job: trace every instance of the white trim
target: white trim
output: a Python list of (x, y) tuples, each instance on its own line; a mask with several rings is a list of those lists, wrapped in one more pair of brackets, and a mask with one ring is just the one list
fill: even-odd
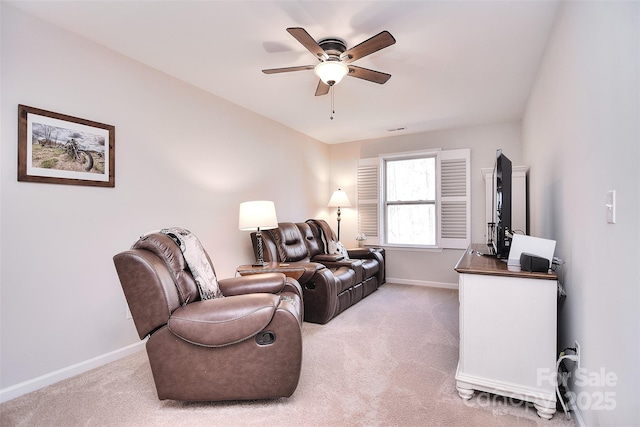
[[(579, 409), (574, 402), (568, 401), (570, 402), (566, 402), (569, 410), (571, 418), (574, 419), (579, 427), (586, 427), (586, 425)], [(564, 412), (562, 412), (562, 416), (564, 417)]]
[(400, 284), (407, 285), (419, 286), (428, 287), (450, 289), (458, 289), (458, 283), (450, 283), (429, 281), (409, 279), (404, 279), (388, 277), (386, 279), (386, 283)]
[(37, 377), (5, 388), (0, 390), (0, 404), (56, 383), (91, 370), (143, 350), (146, 339), (139, 342), (90, 359)]
[(436, 149), (419, 150), (402, 152), (384, 153), (378, 155), (379, 158), (386, 159), (393, 159), (395, 160), (399, 158), (406, 158), (408, 159), (420, 157), (432, 155), (435, 156), (443, 151), (441, 148), (434, 148)]
[(540, 404), (547, 403), (553, 405), (555, 411), (556, 396), (555, 389), (549, 390), (534, 386), (529, 386), (504, 380), (489, 378), (482, 376), (460, 372), (460, 365), (458, 365), (455, 376), (457, 384), (461, 383), (473, 390), (478, 391), (483, 391), (503, 396)]
[(384, 244), (380, 245), (364, 245), (369, 246), (376, 248), (383, 248), (388, 251), (405, 252), (427, 252), (440, 253), (444, 251), (444, 249), (436, 246), (418, 246), (420, 245), (409, 246), (397, 244)]

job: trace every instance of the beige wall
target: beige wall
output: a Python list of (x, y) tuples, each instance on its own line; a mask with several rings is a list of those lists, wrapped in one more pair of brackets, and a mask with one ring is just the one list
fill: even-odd
[[(126, 304), (111, 259), (114, 254), (129, 247), (142, 232), (169, 226), (182, 226), (196, 233), (211, 255), (219, 277), (234, 276), (236, 266), (253, 260), (248, 232), (238, 231), (238, 203), (255, 199), (274, 199), (280, 221), (298, 220), (325, 214), (328, 197), (329, 149), (325, 145), (94, 44), (26, 15), (3, 2), (1, 6), (1, 178), (1, 331), (0, 390), (139, 342), (131, 320), (125, 318)], [(116, 141), (116, 188), (98, 188), (17, 182), (17, 109), (18, 103), (114, 125)]]
[[(581, 344), (583, 376), (590, 375), (593, 381), (572, 381), (579, 405), (579, 410), (585, 425), (640, 425), (640, 412), (637, 387), (640, 382), (640, 245), (640, 81), (640, 2), (565, 2), (560, 10), (530, 98), (523, 123), (524, 157), (530, 168), (531, 233), (557, 240), (556, 255), (566, 261), (563, 275), (567, 296), (559, 311), (559, 350), (573, 346), (576, 340)], [(617, 224), (607, 224), (605, 206), (606, 194), (610, 189), (617, 192)], [(601, 372), (618, 377), (614, 384), (598, 386), (606, 378)]]
[[(356, 198), (356, 171), (358, 159), (376, 157), (381, 154), (439, 148), (446, 149), (471, 148), (471, 229), (473, 242), (486, 242), (485, 203), (485, 190), (481, 169), (494, 167), (496, 149), (501, 148), (516, 166), (522, 164), (521, 127), (519, 123), (500, 124), (459, 129), (397, 136), (374, 140), (358, 141), (330, 146), (331, 162), (331, 176), (330, 180), (332, 188), (340, 187), (346, 191), (354, 207)], [(453, 269), (461, 254), (462, 250), (445, 250), (441, 251), (388, 249), (387, 254), (388, 265), (387, 276), (397, 282), (418, 284), (457, 285), (457, 274)], [(347, 247), (356, 245), (355, 237), (358, 232), (356, 210), (352, 208), (342, 210), (341, 238)], [(335, 217), (331, 217), (331, 225), (335, 226)]]

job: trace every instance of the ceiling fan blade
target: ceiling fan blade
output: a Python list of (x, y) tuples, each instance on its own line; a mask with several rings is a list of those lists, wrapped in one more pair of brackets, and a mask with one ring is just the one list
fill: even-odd
[(268, 74), (272, 74), (288, 72), (297, 71), (308, 70), (312, 70), (316, 67), (312, 65), (308, 65), (306, 66), (302, 66), (286, 67), (282, 68), (266, 69), (262, 70), (263, 73)]
[(330, 86), (326, 84), (321, 80), (320, 79), (315, 93), (315, 96), (320, 96), (325, 95), (329, 92), (330, 88)]
[(383, 31), (378, 34), (359, 44), (343, 52), (340, 57), (344, 62), (349, 63), (373, 53), (394, 44), (396, 41), (394, 37), (387, 31)]
[(300, 27), (291, 27), (286, 30), (308, 50), (321, 61), (329, 57), (321, 46), (310, 36), (306, 30)]
[(347, 68), (349, 68), (349, 74), (347, 75), (354, 77), (373, 82), (380, 84), (384, 84), (391, 78), (390, 74), (368, 69), (356, 66), (351, 65)]

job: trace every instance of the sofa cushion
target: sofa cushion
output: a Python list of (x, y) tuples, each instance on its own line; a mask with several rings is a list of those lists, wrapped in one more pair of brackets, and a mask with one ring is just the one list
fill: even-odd
[(377, 259), (362, 259), (363, 273), (364, 280), (374, 276), (380, 269), (380, 265)]
[(326, 253), (324, 249), (322, 240), (321, 240), (319, 235), (314, 234), (313, 230), (308, 223), (295, 223), (301, 233), (307, 248), (309, 258), (312, 259), (318, 255)]
[(173, 334), (188, 342), (201, 346), (212, 347), (224, 347), (248, 339), (264, 329), (272, 319), (281, 297), (277, 295), (262, 293), (257, 293), (212, 300), (195, 302), (176, 309), (167, 323)]
[(336, 279), (338, 294), (349, 288), (353, 286), (357, 283), (356, 274), (354, 270), (346, 266), (342, 266), (340, 267), (334, 267), (329, 269), (333, 274)]
[(305, 260), (309, 258), (308, 250), (300, 230), (294, 223), (279, 223), (278, 228), (270, 231), (275, 241), (280, 257), (280, 261), (287, 262), (293, 262)]

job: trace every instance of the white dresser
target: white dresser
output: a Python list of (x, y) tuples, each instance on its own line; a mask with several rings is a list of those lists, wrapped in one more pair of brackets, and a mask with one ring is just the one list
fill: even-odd
[(472, 244), (459, 261), (455, 268), (459, 275), (459, 308), (460, 337), (459, 360), (455, 378), (458, 392), (461, 398), (470, 399), (476, 391), (492, 393), (486, 396), (499, 395), (533, 403), (540, 417), (550, 419), (556, 411), (555, 381), (557, 318), (557, 274), (521, 272), (519, 268), (507, 267), (506, 262), (490, 257), (477, 255), (477, 251), (486, 252), (486, 244)]

